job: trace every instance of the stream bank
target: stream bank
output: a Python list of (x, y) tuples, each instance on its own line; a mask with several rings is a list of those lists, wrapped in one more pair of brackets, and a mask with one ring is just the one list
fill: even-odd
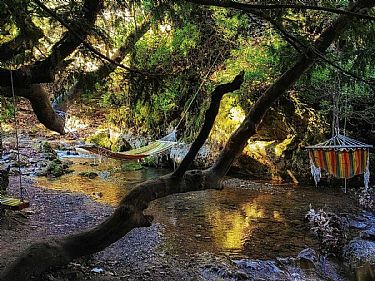
[[(275, 185), (262, 181), (257, 182), (232, 178), (227, 178), (224, 191), (207, 191), (173, 195), (153, 202), (147, 212), (155, 216), (152, 227), (134, 229), (128, 235), (101, 252), (90, 257), (75, 261), (67, 266), (44, 274), (42, 280), (314, 280), (350, 280), (343, 266), (318, 255), (319, 245), (317, 240), (306, 228), (304, 217), (310, 206), (347, 216), (352, 222), (351, 239), (375, 224), (373, 213), (363, 213), (352, 198), (337, 189), (327, 188), (304, 187), (292, 185)], [(2, 268), (33, 241), (57, 235), (64, 235), (94, 226), (111, 214), (117, 203), (137, 182), (169, 172), (165, 170), (148, 168), (134, 171), (118, 170), (119, 163), (105, 160), (100, 163), (97, 158), (71, 158), (73, 171), (58, 178), (47, 179), (40, 176), (36, 181), (32, 171), (39, 167), (44, 156), (30, 148), (30, 143), (24, 143), (23, 154), (34, 160), (22, 168), (23, 174), (22, 181), (32, 205), (22, 213), (9, 213), (2, 223), (0, 244), (1, 254), (0, 264)], [(12, 175), (9, 193), (17, 195), (17, 177)], [(83, 170), (95, 173), (99, 176), (92, 178), (79, 175)]]

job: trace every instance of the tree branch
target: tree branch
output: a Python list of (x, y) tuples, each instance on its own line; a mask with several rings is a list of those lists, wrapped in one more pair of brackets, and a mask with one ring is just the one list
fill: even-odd
[[(29, 280), (31, 275), (38, 275), (52, 266), (67, 264), (71, 260), (78, 257), (91, 254), (102, 250), (122, 237), (131, 230), (137, 227), (151, 226), (152, 216), (146, 216), (142, 213), (148, 206), (150, 202), (155, 200), (172, 194), (203, 190), (211, 188), (221, 188), (214, 179), (207, 174), (201, 171), (189, 171), (185, 173), (187, 167), (185, 163), (179, 172), (179, 178), (175, 175), (171, 174), (152, 180), (147, 181), (139, 184), (135, 187), (124, 197), (119, 206), (111, 216), (99, 225), (92, 229), (79, 233), (60, 238), (56, 238), (35, 243), (30, 246), (26, 251), (22, 253), (18, 259), (7, 267), (0, 275), (0, 280), (4, 281)], [(230, 83), (217, 86), (213, 94), (210, 106), (206, 114), (210, 116), (204, 120), (203, 128), (210, 128), (217, 113), (218, 107), (220, 100), (224, 93), (238, 89), (243, 81), (243, 74), (242, 72)], [(188, 157), (190, 159), (195, 151), (201, 147), (197, 142), (192, 149)], [(204, 131), (204, 136), (208, 137), (207, 130), (201, 130)], [(198, 142), (203, 144), (204, 140)]]
[(37, 44), (39, 39), (43, 37), (44, 34), (42, 30), (34, 24), (24, 4), (18, 5), (10, 2), (10, 0), (7, 0), (3, 2), (7, 7), (13, 18), (19, 30), (18, 35), (12, 40), (8, 42), (4, 43), (0, 45), (0, 61), (5, 62), (11, 60), (14, 56), (26, 50), (30, 49)]
[[(334, 21), (331, 25), (326, 28), (315, 42), (313, 48), (309, 48), (305, 54), (301, 55), (295, 64), (290, 68), (269, 87), (261, 96), (254, 105), (238, 129), (233, 133), (212, 168), (210, 168), (210, 172), (221, 178), (226, 174), (234, 160), (240, 155), (246, 145), (249, 138), (256, 133), (256, 129), (265, 114), (272, 104), (313, 65), (317, 58), (315, 50), (323, 54), (331, 44), (337, 39), (340, 34), (350, 26), (352, 17), (347, 15), (342, 15)], [(348, 11), (357, 12), (364, 8), (372, 8), (375, 4), (375, 0), (361, 0), (350, 7)]]
[(213, 0), (186, 0), (187, 2), (196, 3), (194, 4), (231, 8), (248, 12), (252, 12), (254, 9), (261, 10), (287, 9), (305, 10), (309, 10), (324, 11), (336, 14), (345, 15), (356, 17), (373, 21), (375, 17), (365, 14), (364, 15), (360, 9), (356, 12), (334, 8), (317, 6), (313, 5), (285, 4), (256, 4), (242, 3), (234, 1), (230, 1), (226, 0), (225, 1)]
[[(50, 55), (46, 59), (37, 62), (30, 66), (23, 67), (22, 69), (12, 70), (13, 78), (15, 87), (26, 88), (33, 84), (36, 84), (53, 82), (55, 72), (60, 63), (74, 51), (76, 50), (81, 43), (69, 30), (53, 47)], [(94, 24), (97, 14), (101, 7), (101, 0), (85, 0), (82, 10), (84, 20), (90, 25)], [(10, 72), (6, 69), (0, 69), (0, 87), (6, 87), (10, 86)], [(80, 35), (85, 37), (90, 33), (90, 29), (86, 27), (85, 29), (79, 29)]]
[(220, 106), (220, 102), (224, 94), (238, 90), (243, 82), (244, 76), (244, 71), (241, 71), (234, 79), (232, 82), (225, 84), (218, 85), (215, 89), (211, 95), (211, 100), (210, 105), (205, 114), (205, 120), (203, 125), (197, 137), (191, 146), (188, 152), (177, 169), (173, 172), (172, 176), (177, 177), (181, 177), (187, 170), (193, 161), (195, 157), (204, 143), (208, 137), (210, 133), (212, 128)]
[[(16, 95), (28, 99), (38, 120), (47, 128), (51, 130), (59, 133), (64, 135), (65, 119), (58, 115), (52, 107), (47, 93), (41, 85), (35, 84), (26, 89), (17, 88)], [(1, 95), (8, 97), (12, 97), (12, 92), (10, 87), (6, 88), (0, 88)]]
[(33, 0), (33, 2), (52, 17), (58, 21), (66, 28), (70, 31), (70, 32), (75, 38), (75, 40), (77, 40), (81, 43), (91, 52), (99, 58), (109, 62), (114, 65), (130, 72), (143, 75), (154, 76), (166, 75), (167, 74), (153, 73), (145, 72), (137, 69), (131, 68), (119, 62), (104, 55), (96, 49), (91, 45), (85, 41), (85, 39), (65, 22), (61, 17), (44, 5), (41, 1), (37, 0)]

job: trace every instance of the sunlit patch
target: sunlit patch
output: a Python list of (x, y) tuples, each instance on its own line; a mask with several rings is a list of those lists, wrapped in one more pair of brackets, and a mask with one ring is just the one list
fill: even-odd
[(255, 203), (242, 204), (238, 209), (229, 210), (225, 211), (216, 209), (208, 214), (209, 220), (213, 225), (212, 232), (214, 240), (218, 247), (229, 250), (235, 250), (242, 249), (245, 238), (249, 236), (249, 235), (256, 226), (256, 220), (265, 216), (265, 211)]
[(283, 152), (285, 151), (288, 146), (292, 141), (295, 136), (294, 135), (290, 135), (280, 143), (276, 145), (275, 146), (275, 155), (278, 157), (282, 156)]
[(65, 130), (68, 132), (73, 132), (87, 128), (89, 125), (89, 124), (81, 119), (74, 116), (69, 115), (65, 122)]
[(281, 214), (281, 213), (277, 211), (273, 211), (273, 217), (276, 221), (281, 222), (285, 221), (284, 220), (284, 219)]

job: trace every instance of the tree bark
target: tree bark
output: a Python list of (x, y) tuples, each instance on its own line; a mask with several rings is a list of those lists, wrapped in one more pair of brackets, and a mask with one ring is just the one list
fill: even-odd
[[(48, 94), (45, 90), (41, 84), (35, 84), (26, 89), (20, 88), (15, 89), (15, 95), (18, 96), (23, 97), (29, 100), (36, 116), (39, 121), (47, 128), (58, 133), (63, 134), (65, 133), (64, 129), (65, 125), (65, 119), (57, 113), (52, 107)], [(7, 97), (12, 97), (12, 89), (8, 87), (9, 88), (0, 88), (0, 94)]]

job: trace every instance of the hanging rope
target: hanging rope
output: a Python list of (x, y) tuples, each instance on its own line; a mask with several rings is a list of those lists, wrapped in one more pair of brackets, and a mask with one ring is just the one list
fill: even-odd
[(18, 168), (19, 178), (19, 182), (20, 198), (23, 203), (24, 200), (24, 190), (22, 184), (22, 179), (20, 163), (20, 157), (19, 140), (18, 129), (17, 112), (16, 95), (15, 97), (14, 84), (12, 70), (10, 70), (11, 87), (13, 102), (14, 111), (13, 112), (13, 116), (15, 124), (15, 136), (16, 140), (17, 158)]
[(178, 126), (179, 127), (183, 120), (187, 115), (187, 113), (191, 106), (193, 102), (196, 98), (205, 81), (209, 75), (216, 62), (220, 55), (220, 51), (211, 65), (207, 73), (200, 84), (197, 90), (191, 99), (188, 105), (185, 110), (184, 110), (178, 123), (175, 127), (174, 130), (177, 130)]

